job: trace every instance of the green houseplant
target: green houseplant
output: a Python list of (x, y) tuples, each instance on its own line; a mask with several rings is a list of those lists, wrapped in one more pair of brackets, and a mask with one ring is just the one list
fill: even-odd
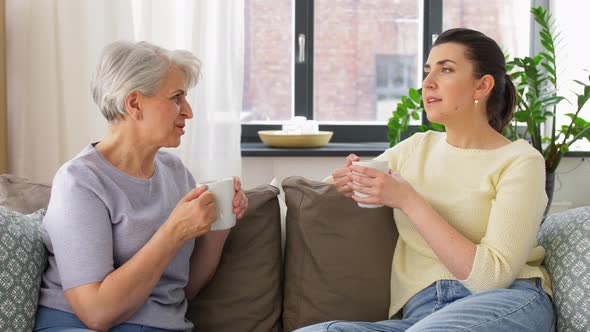
[[(557, 127), (557, 105), (562, 102), (571, 102), (559, 94), (557, 83), (556, 45), (558, 44), (559, 34), (556, 30), (555, 22), (548, 10), (540, 6), (531, 9), (532, 14), (540, 29), (539, 34), (542, 46), (542, 50), (533, 57), (507, 59), (507, 69), (515, 83), (517, 90), (517, 103), (512, 124), (506, 128), (504, 134), (512, 140), (525, 139), (544, 156), (547, 177), (546, 190), (549, 200), (549, 208), (553, 194), (553, 187), (555, 172), (562, 158), (573, 143), (580, 139), (586, 139), (590, 142), (590, 123), (578, 115), (590, 97), (590, 75), (587, 82), (575, 81), (581, 88), (581, 92), (574, 92), (576, 96), (575, 104), (576, 108), (575, 113), (563, 114), (569, 118), (568, 123)], [(408, 130), (410, 118), (419, 119), (424, 109), (421, 96), (421, 89), (411, 88), (407, 96), (402, 97), (388, 122), (390, 147), (396, 144), (401, 140), (401, 135)], [(435, 130), (440, 131), (445, 130), (440, 124), (431, 123), (417, 127), (418, 131)]]

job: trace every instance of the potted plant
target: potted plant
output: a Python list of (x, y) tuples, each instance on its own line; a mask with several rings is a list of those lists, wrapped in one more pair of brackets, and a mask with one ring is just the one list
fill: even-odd
[[(517, 103), (512, 124), (506, 128), (504, 134), (512, 140), (525, 139), (544, 156), (546, 171), (546, 190), (549, 200), (545, 214), (552, 201), (555, 172), (563, 156), (568, 152), (570, 145), (580, 139), (586, 139), (590, 142), (590, 123), (578, 115), (590, 97), (590, 75), (587, 82), (576, 81), (581, 87), (581, 92), (576, 92), (575, 113), (563, 114), (569, 118), (568, 123), (557, 127), (557, 105), (562, 102), (571, 102), (559, 94), (557, 83), (556, 46), (559, 33), (556, 33), (555, 22), (547, 10), (540, 6), (530, 9), (540, 29), (539, 33), (543, 49), (533, 57), (516, 58), (507, 61), (507, 69), (517, 88)], [(401, 134), (408, 130), (410, 118), (419, 119), (420, 115), (424, 109), (421, 96), (421, 89), (409, 89), (409, 96), (403, 96), (388, 123), (388, 138), (392, 147), (401, 140)], [(435, 130), (441, 131), (445, 129), (440, 124), (431, 123), (417, 127), (418, 131)]]

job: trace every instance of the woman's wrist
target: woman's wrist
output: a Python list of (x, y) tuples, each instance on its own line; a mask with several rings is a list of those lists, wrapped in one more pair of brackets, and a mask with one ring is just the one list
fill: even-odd
[(411, 193), (411, 194), (406, 196), (406, 198), (402, 203), (400, 207), (400, 209), (404, 214), (408, 216), (422, 207), (423, 207), (426, 202), (425, 201), (421, 195), (412, 188)]
[(169, 218), (162, 226), (157, 233), (161, 233), (162, 236), (179, 248), (183, 246), (187, 241), (191, 239), (191, 238), (187, 233), (186, 227), (181, 227), (176, 223), (175, 223)]

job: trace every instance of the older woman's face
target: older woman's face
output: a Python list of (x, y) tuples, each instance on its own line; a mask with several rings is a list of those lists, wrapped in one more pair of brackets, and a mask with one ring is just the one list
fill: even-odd
[(466, 48), (462, 45), (455, 43), (445, 43), (440, 45), (433, 47), (424, 68), (426, 76), (423, 82), (423, 86), (422, 96), (427, 116), (430, 121), (445, 124), (458, 121), (463, 121), (465, 112), (473, 112), (474, 99), (473, 97), (477, 84), (477, 80), (474, 75), (474, 64), (465, 56)]
[(192, 110), (186, 99), (186, 90), (184, 74), (177, 67), (173, 66), (159, 88), (153, 96), (143, 96), (142, 103), (144, 109), (142, 123), (146, 139), (159, 147), (177, 147), (180, 143), (180, 137), (185, 133), (184, 129), (186, 120), (192, 118)]

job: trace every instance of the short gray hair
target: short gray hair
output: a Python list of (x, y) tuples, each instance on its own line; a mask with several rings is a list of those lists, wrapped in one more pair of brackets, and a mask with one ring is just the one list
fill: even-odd
[(135, 90), (149, 97), (156, 92), (172, 65), (176, 66), (184, 73), (187, 90), (196, 85), (200, 75), (201, 62), (191, 52), (184, 50), (168, 50), (144, 41), (136, 43), (130, 42), (118, 41), (107, 45), (103, 51), (98, 65), (91, 82), (91, 89), (94, 101), (98, 106), (105, 118), (111, 123), (124, 118), (127, 114), (124, 106), (125, 98)]

